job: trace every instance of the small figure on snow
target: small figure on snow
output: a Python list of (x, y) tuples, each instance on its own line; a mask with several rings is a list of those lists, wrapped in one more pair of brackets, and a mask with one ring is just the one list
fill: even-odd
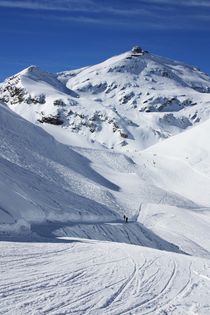
[(127, 224), (128, 222), (128, 218), (127, 216), (125, 220), (126, 222)]
[(124, 221), (126, 221), (126, 216), (124, 214), (123, 219), (124, 217)]

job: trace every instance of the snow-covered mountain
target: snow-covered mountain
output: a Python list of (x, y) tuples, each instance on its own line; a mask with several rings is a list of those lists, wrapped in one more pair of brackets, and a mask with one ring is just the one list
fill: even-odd
[[(136, 47), (131, 51), (111, 58), (97, 65), (71, 71), (62, 72), (56, 75), (44, 72), (34, 66), (28, 68), (8, 79), (0, 87), (0, 97), (2, 101), (8, 104), (10, 108), (32, 122), (39, 124), (53, 134), (61, 134), (64, 141), (71, 144), (74, 138), (76, 143), (80, 142), (91, 148), (93, 144), (124, 151), (130, 151), (143, 149), (182, 131), (191, 126), (210, 117), (210, 77), (195, 68), (176, 61), (156, 56)], [(56, 129), (50, 125), (57, 125)]]
[[(96, 221), (101, 224), (93, 234), (101, 239), (104, 232), (105, 239), (116, 240), (111, 227), (102, 223), (120, 219), (125, 213), (135, 223), (132, 232), (119, 230), (118, 239), (137, 244), (148, 244), (148, 238), (143, 242), (142, 230), (136, 220), (144, 221), (147, 228), (151, 228), (146, 213), (165, 209), (167, 218), (168, 209), (176, 213), (178, 223), (182, 218), (182, 214), (179, 218), (180, 208), (186, 216), (186, 209), (207, 209), (210, 202), (209, 185), (209, 150), (206, 146), (209, 122), (210, 78), (199, 70), (175, 61), (155, 56), (137, 47), (131, 51), (112, 58), (98, 65), (56, 74), (45, 73), (33, 65), (1, 83), (1, 99), (5, 102), (0, 107), (1, 117), (0, 132), (1, 130), (2, 190), (6, 192), (2, 198), (2, 206), (0, 220), (2, 230), (8, 230), (8, 223), (13, 230), (19, 221), (29, 226), (39, 222), (46, 224), (47, 220), (62, 222), (73, 221), (83, 224), (70, 229), (65, 229), (66, 235), (87, 235), (91, 238)], [(151, 232), (164, 239), (168, 240), (183, 251), (190, 253), (195, 251), (188, 244), (180, 242), (180, 238), (172, 238), (155, 229)], [(208, 244), (206, 249), (199, 251), (199, 255), (208, 256)], [(10, 169), (14, 169), (16, 174), (23, 172), (24, 176), (14, 176)], [(8, 178), (7, 182), (3, 181), (6, 166)], [(150, 242), (150, 246), (158, 247), (157, 241)], [(11, 111), (21, 115), (29, 121), (22, 119)], [(93, 225), (82, 226), (93, 221)], [(139, 149), (149, 147), (140, 153)], [(14, 182), (17, 189), (12, 189)], [(13, 205), (9, 200), (16, 200)], [(41, 131), (40, 126), (48, 132)], [(200, 248), (204, 247), (198, 241)], [(196, 219), (194, 225), (198, 224)]]
[[(210, 311), (209, 299), (210, 281), (210, 148), (209, 144), (210, 122), (210, 78), (197, 69), (178, 62), (152, 55), (136, 46), (132, 51), (116, 56), (98, 65), (52, 75), (32, 66), (4, 81), (0, 86), (0, 247), (2, 274), (0, 278), (0, 313), (7, 314), (109, 314), (141, 314), (166, 315), (191, 314), (208, 315)], [(128, 217), (128, 224), (123, 219), (124, 215)]]

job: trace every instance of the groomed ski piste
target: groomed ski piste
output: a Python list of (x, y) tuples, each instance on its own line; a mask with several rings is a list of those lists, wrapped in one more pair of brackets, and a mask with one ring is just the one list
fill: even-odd
[(120, 243), (88, 240), (79, 238), (66, 238), (58, 240), (34, 242), (2, 242), (1, 247), (1, 314), (164, 314), (209, 314), (210, 310), (209, 302), (210, 276), (209, 272), (210, 264), (209, 260), (155, 250), (144, 247)]
[[(99, 140), (92, 143), (80, 134), (75, 134), (59, 126), (44, 124), (35, 125), (34, 115), (35, 109), (31, 109), (23, 104), (8, 107), (5, 103), (0, 103), (0, 272), (0, 314), (40, 314), (73, 314), (116, 315), (120, 314), (189, 315), (210, 315), (210, 148), (209, 144), (210, 120), (202, 121), (173, 135), (162, 141), (144, 139), (148, 145), (140, 144), (145, 150), (137, 150), (137, 145), (128, 144), (128, 150), (123, 147), (118, 151), (100, 144), (108, 142), (110, 135), (96, 134)], [(52, 84), (56, 84), (60, 94), (67, 92), (54, 78)], [(208, 94), (205, 94), (205, 115), (208, 111)], [(151, 113), (151, 124), (157, 113)], [(122, 219), (125, 214), (128, 218), (128, 224)], [(198, 103), (200, 114), (202, 114), (202, 104)], [(18, 115), (14, 111), (27, 117), (28, 121)], [(66, 72), (70, 84), (76, 77), (71, 80)], [(134, 141), (138, 142), (138, 137), (136, 133)], [(45, 80), (41, 78), (41, 82), (45, 86)]]

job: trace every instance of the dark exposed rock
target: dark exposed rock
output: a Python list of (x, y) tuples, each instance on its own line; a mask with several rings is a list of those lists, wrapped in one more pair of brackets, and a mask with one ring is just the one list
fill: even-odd
[(26, 98), (24, 100), (26, 103), (31, 104), (45, 104), (46, 101), (45, 96), (44, 94), (39, 94), (41, 95), (38, 95), (34, 97), (33, 97), (30, 95)]
[(112, 121), (113, 125), (113, 130), (114, 134), (118, 129), (119, 131), (119, 127), (117, 123)]
[(61, 99), (56, 99), (53, 104), (56, 106), (66, 107), (64, 106), (66, 106), (65, 102)]
[(91, 94), (96, 94), (104, 92), (107, 88), (107, 82), (103, 82), (103, 83), (96, 84), (94, 85), (90, 83), (88, 83), (79, 88), (78, 89), (79, 92), (88, 92), (86, 91), (93, 93)]
[(124, 132), (121, 130), (119, 130), (120, 136), (123, 138), (128, 138), (128, 135)]
[(14, 104), (23, 102), (25, 93), (26, 93), (24, 89), (23, 88), (19, 88), (13, 85), (10, 85), (10, 84), (4, 88), (9, 92), (9, 94), (12, 99), (11, 104)]
[(123, 96), (120, 100), (121, 103), (124, 104), (125, 104), (135, 96), (134, 92), (130, 92), (130, 93)]
[(119, 144), (123, 147), (127, 145), (129, 144), (124, 140)]
[(55, 116), (44, 116), (40, 119), (37, 120), (41, 123), (46, 123), (54, 125), (62, 125), (63, 123), (64, 122), (60, 119), (59, 115)]
[(115, 84), (110, 84), (112, 85), (108, 86), (105, 92), (107, 94), (111, 92), (112, 91), (117, 88), (117, 85)]
[(9, 96), (7, 95), (0, 97), (0, 101), (4, 103), (8, 103), (9, 101)]

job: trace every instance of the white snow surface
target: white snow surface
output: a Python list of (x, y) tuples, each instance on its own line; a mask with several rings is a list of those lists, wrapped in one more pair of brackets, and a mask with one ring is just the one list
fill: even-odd
[(13, 243), (3, 242), (1, 246), (1, 270), (2, 274), (0, 280), (1, 294), (0, 305), (2, 314), (51, 314), (55, 315), (66, 314), (91, 314), (98, 315), (139, 314), (144, 315), (148, 314), (163, 315), (193, 314), (208, 315), (210, 311), (209, 297), (210, 283), (210, 264), (209, 260), (195, 258), (153, 250), (138, 246), (110, 242), (94, 241), (67, 238), (59, 241), (50, 243), (40, 242), (11, 242)]
[[(98, 65), (60, 73), (56, 75), (44, 72), (33, 65), (7, 80), (0, 87), (0, 97), (4, 102), (0, 103), (0, 255), (0, 314), (103, 314), (210, 315), (209, 291), (210, 287), (210, 150), (209, 142), (210, 124), (209, 108), (210, 102), (210, 78), (194, 67), (144, 52), (137, 54), (128, 52), (112, 58)], [(128, 223), (124, 222), (123, 215), (128, 216)]]
[[(0, 220), (0, 229), (5, 230), (5, 224), (15, 223), (19, 220), (24, 220), (29, 223), (34, 222), (42, 222), (46, 220), (70, 221), (99, 221), (116, 219), (119, 215), (117, 211), (121, 208), (112, 192), (116, 193), (121, 189), (117, 185), (105, 178), (92, 168), (90, 160), (68, 147), (57, 142), (50, 136), (40, 128), (33, 125), (15, 114), (4, 105), (0, 105), (0, 115), (1, 119), (0, 130), (1, 135), (0, 154), (1, 161), (0, 174), (1, 195)], [(117, 156), (121, 161), (118, 172), (123, 170), (124, 176), (128, 176), (132, 169), (133, 165), (128, 159), (122, 155)], [(111, 153), (112, 159), (116, 159), (116, 153)]]
[[(145, 151), (128, 156), (108, 150), (71, 147), (59, 143), (41, 129), (13, 113), (5, 105), (1, 105), (1, 163), (0, 167), (1, 181), (1, 242), (0, 313), (5, 314), (164, 314), (192, 314), (207, 315), (210, 311), (209, 297), (210, 281), (210, 241), (209, 177), (198, 156), (204, 160), (204, 166), (209, 163), (208, 149), (205, 141), (193, 143), (197, 136), (207, 138), (208, 121), (179, 135), (173, 137)], [(124, 213), (130, 218), (128, 223), (123, 222), (122, 217)], [(180, 153), (185, 146), (188, 159)]]

